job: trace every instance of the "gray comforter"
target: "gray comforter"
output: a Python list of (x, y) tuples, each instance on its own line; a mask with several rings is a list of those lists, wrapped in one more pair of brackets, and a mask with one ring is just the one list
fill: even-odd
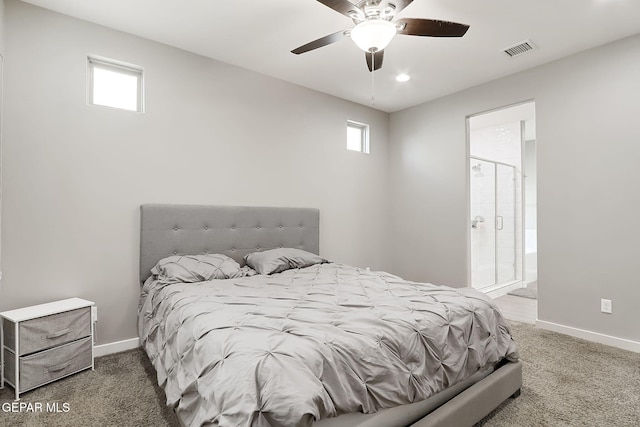
[(472, 289), (457, 289), (407, 281), (388, 273), (367, 271), (344, 265), (329, 263), (275, 274), (188, 284), (164, 284), (150, 279), (144, 286), (139, 309), (140, 338), (157, 372), (159, 384), (164, 387), (168, 405), (174, 406), (185, 425), (254, 426), (309, 426), (315, 420), (350, 412), (372, 413), (380, 409), (422, 400), (505, 358), (515, 360), (518, 356), (508, 326), (497, 308), (488, 297)]

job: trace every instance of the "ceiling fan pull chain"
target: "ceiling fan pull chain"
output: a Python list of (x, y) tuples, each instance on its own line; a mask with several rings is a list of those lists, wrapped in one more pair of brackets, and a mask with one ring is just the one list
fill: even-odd
[(371, 105), (375, 107), (375, 101), (374, 88), (375, 90), (374, 81), (374, 77), (375, 71), (373, 68), (375, 63), (374, 60), (374, 53), (372, 50), (371, 55), (371, 59), (372, 69), (370, 73), (371, 75)]

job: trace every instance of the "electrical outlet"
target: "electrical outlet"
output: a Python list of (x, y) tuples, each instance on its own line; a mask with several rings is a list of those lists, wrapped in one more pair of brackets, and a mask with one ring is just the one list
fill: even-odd
[(601, 299), (601, 312), (611, 314), (612, 312), (612, 300), (606, 299)]

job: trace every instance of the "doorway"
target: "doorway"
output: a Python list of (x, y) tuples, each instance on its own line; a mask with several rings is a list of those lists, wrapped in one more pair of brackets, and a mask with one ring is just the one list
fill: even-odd
[(469, 219), (470, 282), (473, 287), (495, 297), (523, 288), (536, 276), (535, 254), (536, 249), (535, 186), (535, 105), (533, 101), (468, 117)]

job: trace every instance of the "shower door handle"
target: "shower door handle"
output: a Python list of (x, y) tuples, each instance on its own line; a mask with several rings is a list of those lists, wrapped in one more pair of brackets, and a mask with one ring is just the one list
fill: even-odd
[(504, 220), (502, 216), (496, 216), (496, 229), (499, 230), (503, 230)]

